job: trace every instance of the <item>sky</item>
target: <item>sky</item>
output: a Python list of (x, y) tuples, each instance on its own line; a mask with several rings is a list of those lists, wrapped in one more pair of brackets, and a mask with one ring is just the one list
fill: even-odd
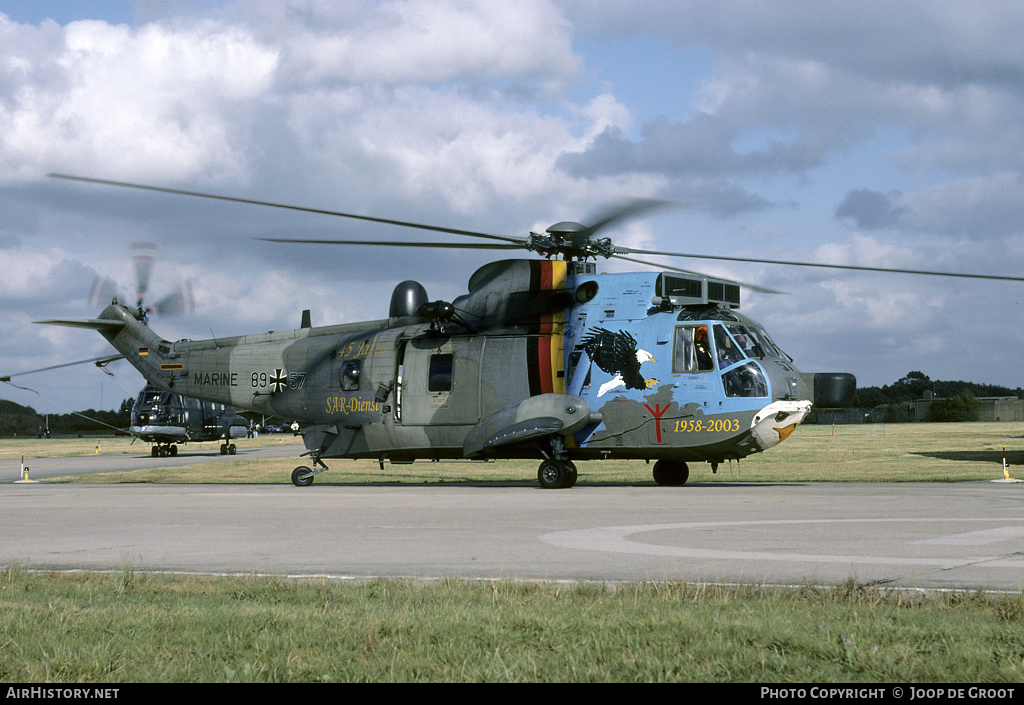
[[(477, 267), (506, 253), (276, 244), (256, 238), (458, 239), (359, 221), (54, 180), (45, 175), (57, 172), (322, 208), (503, 235), (524, 236), (561, 220), (588, 221), (625, 198), (659, 198), (678, 206), (604, 231), (620, 245), (688, 253), (1020, 276), (1024, 239), (1024, 4), (946, 0), (853, 3), (648, 0), (397, 1), (241, 0), (167, 2), (0, 0), (0, 375), (103, 355), (112, 349), (96, 332), (36, 325), (43, 318), (93, 318), (102, 307), (88, 301), (93, 281), (110, 277), (130, 299), (134, 292), (132, 243), (156, 245), (150, 303), (188, 281), (195, 299), (194, 316), (152, 318), (150, 325), (166, 339), (222, 337), (298, 327), (303, 308), (317, 325), (384, 318), (395, 283), (417, 279), (433, 299), (455, 299)], [(1024, 387), (1021, 315), (1024, 284), (698, 260), (649, 259), (785, 292), (774, 295), (745, 290), (742, 311), (763, 324), (801, 371), (853, 372), (861, 386), (889, 385), (914, 369), (934, 378)], [(117, 407), (144, 383), (123, 360), (102, 371), (90, 365), (13, 378), (32, 392), (0, 384), (0, 396), (45, 413)], [(605, 272), (638, 267), (613, 260), (599, 264)]]

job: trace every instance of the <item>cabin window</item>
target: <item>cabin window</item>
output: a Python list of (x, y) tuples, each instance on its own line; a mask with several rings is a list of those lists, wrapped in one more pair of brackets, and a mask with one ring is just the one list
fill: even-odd
[(679, 373), (710, 371), (714, 369), (713, 361), (707, 326), (676, 326), (675, 331), (673, 349), (673, 373)]
[(428, 375), (428, 392), (450, 392), (452, 389), (452, 378), (454, 355), (449, 353), (443, 354), (434, 354), (430, 356)]
[(341, 390), (346, 392), (358, 390), (361, 371), (361, 360), (350, 360), (344, 362), (342, 366), (341, 383)]
[(743, 365), (737, 366), (722, 375), (726, 396), (733, 397), (768, 397), (768, 386), (763, 371), (756, 363), (749, 362)]

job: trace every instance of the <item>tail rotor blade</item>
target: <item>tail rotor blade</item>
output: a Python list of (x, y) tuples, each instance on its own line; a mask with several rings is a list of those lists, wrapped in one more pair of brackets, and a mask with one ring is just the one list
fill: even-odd
[(149, 287), (155, 255), (156, 245), (144, 242), (137, 242), (132, 244), (133, 254), (132, 258), (136, 276), (138, 304), (140, 308)]

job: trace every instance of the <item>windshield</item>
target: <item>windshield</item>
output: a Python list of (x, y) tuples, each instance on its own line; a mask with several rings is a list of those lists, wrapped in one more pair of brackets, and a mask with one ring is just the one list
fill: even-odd
[(141, 393), (136, 406), (137, 410), (150, 409), (159, 406), (166, 406), (170, 400), (170, 393), (157, 390), (146, 390)]
[(763, 329), (757, 326), (727, 325), (728, 330), (746, 357), (758, 359), (770, 358), (791, 361), (791, 358), (778, 348)]

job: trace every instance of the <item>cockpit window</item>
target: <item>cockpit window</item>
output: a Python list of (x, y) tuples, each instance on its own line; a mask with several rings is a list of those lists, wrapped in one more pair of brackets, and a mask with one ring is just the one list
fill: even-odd
[(763, 347), (768, 351), (769, 356), (782, 360), (792, 362), (792, 358), (779, 348), (763, 329), (757, 329), (761, 339)]
[(767, 397), (768, 389), (764, 374), (758, 365), (752, 361), (735, 367), (725, 372), (722, 376), (726, 396), (733, 397)]
[(141, 409), (150, 409), (159, 406), (167, 406), (170, 402), (171, 393), (157, 390), (144, 391), (141, 395), (137, 406)]
[(724, 369), (744, 359), (744, 356), (737, 345), (721, 325), (714, 325), (714, 334), (719, 368)]
[(763, 329), (758, 326), (730, 325), (726, 326), (730, 334), (746, 357), (756, 359), (763, 359), (767, 358), (791, 361), (791, 358), (778, 348)]
[(712, 356), (707, 325), (699, 326), (677, 326), (675, 330), (673, 350), (673, 373), (709, 371), (714, 370), (714, 362)]
[(727, 329), (745, 356), (750, 358), (763, 359), (766, 355), (756, 333), (741, 325), (728, 325)]

